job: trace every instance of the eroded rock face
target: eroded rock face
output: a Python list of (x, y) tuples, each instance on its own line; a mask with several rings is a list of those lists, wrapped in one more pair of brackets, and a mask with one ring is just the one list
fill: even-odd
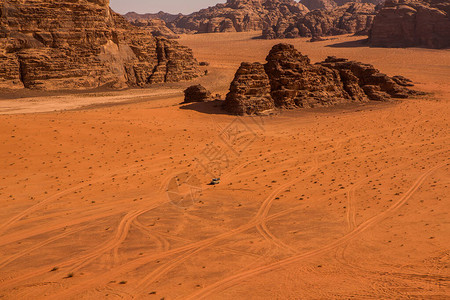
[(300, 15), (294, 18), (289, 22), (285, 20), (281, 20), (275, 25), (264, 28), (262, 37), (266, 39), (285, 38), (312, 37), (328, 36), (353, 33), (360, 34), (368, 34), (376, 13), (375, 5), (363, 3), (347, 3), (347, 4), (328, 10), (321, 9), (312, 11), (304, 15)]
[[(411, 81), (401, 76), (390, 77), (382, 73), (372, 65), (333, 57), (329, 57), (323, 62), (319, 63), (321, 66), (339, 71), (341, 79), (344, 84), (344, 88), (353, 100), (361, 99), (366, 96), (371, 100), (383, 101), (387, 101), (393, 98), (406, 98), (417, 93), (405, 87), (412, 86)], [(361, 94), (361, 88), (365, 92)]]
[(383, 0), (301, 0), (300, 3), (301, 3), (307, 7), (308, 9), (313, 10), (319, 9), (330, 10), (339, 6), (341, 6), (351, 2), (358, 3), (366, 3), (373, 4), (377, 5), (385, 1)]
[(187, 16), (180, 16), (174, 21), (169, 24), (170, 29), (177, 33), (204, 33), (227, 32), (241, 32), (257, 30), (262, 30), (266, 24), (272, 25), (277, 23), (279, 19), (289, 19), (295, 15), (307, 12), (308, 10), (305, 6), (293, 0), (229, 0), (224, 4), (218, 4), (214, 6), (200, 11)]
[(142, 20), (144, 21), (147, 20), (157, 19), (162, 20), (167, 23), (173, 21), (180, 16), (182, 16), (182, 14), (174, 14), (166, 13), (162, 11), (161, 11), (157, 13), (150, 13), (142, 14), (134, 12), (129, 12), (122, 16), (132, 23), (133, 21)]
[(311, 65), (309, 58), (304, 56), (291, 45), (287, 44), (278, 44), (273, 47), (266, 59), (265, 70), (269, 77), (271, 88), (271, 94), (277, 107), (291, 108), (300, 107), (306, 107), (327, 106), (343, 102), (349, 98), (344, 89), (344, 85), (338, 71), (318, 65)]
[(176, 34), (166, 26), (166, 24), (163, 20), (157, 19), (137, 19), (133, 21), (130, 21), (131, 24), (135, 26), (149, 31), (153, 36), (158, 37), (164, 37), (168, 39), (176, 39), (180, 37)]
[(251, 64), (243, 63), (237, 72), (235, 78), (232, 83), (224, 105), (226, 110), (234, 114), (254, 114), (275, 107), (292, 109), (293, 108), (302, 108), (328, 106), (345, 103), (362, 103), (371, 100), (388, 101), (392, 98), (406, 98), (416, 93), (405, 86), (411, 86), (411, 81), (401, 76), (390, 77), (380, 72), (371, 65), (333, 57), (329, 57), (323, 62), (311, 64), (310, 59), (302, 54), (289, 44), (278, 44), (273, 47), (266, 59), (267, 63), (263, 66), (258, 63)]
[(335, 1), (331, 0), (303, 0), (300, 2), (308, 8), (308, 9), (313, 10), (319, 9), (330, 10), (336, 7), (337, 7), (337, 5)]
[(270, 93), (271, 89), (268, 75), (265, 73), (264, 66), (259, 63), (242, 63), (236, 74), (234, 79), (231, 84), (230, 91), (227, 95), (224, 105), (225, 109), (231, 113), (239, 115), (249, 114), (253, 114), (267, 110), (273, 109), (275, 105)]
[(148, 84), (192, 79), (200, 74), (197, 61), (193, 57), (191, 50), (167, 39), (157, 38), (145, 30), (141, 30), (131, 25), (119, 15), (110, 10), (108, 0), (63, 0), (59, 1), (41, 0), (8, 0), (0, 2), (0, 88), (24, 88), (48, 90), (71, 89), (85, 89), (103, 86), (119, 87), (130, 86), (143, 86)]
[(185, 97), (184, 103), (203, 102), (210, 101), (211, 99), (211, 92), (201, 85), (193, 85), (188, 88), (184, 91)]
[(370, 45), (384, 47), (412, 47), (417, 46), (431, 48), (446, 48), (450, 47), (450, 2), (447, 0), (387, 0), (384, 6), (376, 16), (370, 33), (369, 40)]

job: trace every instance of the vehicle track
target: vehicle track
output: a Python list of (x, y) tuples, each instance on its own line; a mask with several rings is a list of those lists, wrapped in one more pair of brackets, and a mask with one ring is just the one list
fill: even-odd
[(319, 165), (317, 158), (313, 158), (314, 163), (313, 167), (299, 177), (281, 186), (271, 193), (265, 200), (262, 204), (254, 219), (258, 224), (256, 225), (257, 229), (265, 239), (273, 243), (281, 248), (286, 249), (297, 254), (298, 250), (286, 244), (271, 233), (267, 227), (266, 222), (266, 218), (272, 206), (273, 202), (276, 198), (276, 196), (289, 187), (301, 180), (307, 177), (317, 170)]
[[(120, 222), (116, 233), (112, 239), (95, 248), (93, 251), (65, 260), (58, 262), (54, 262), (52, 266), (57, 266), (61, 269), (70, 268), (70, 271), (75, 271), (79, 269), (97, 258), (106, 252), (113, 250), (117, 246), (121, 244), (126, 237), (132, 221), (138, 216), (155, 208), (165, 202), (157, 203), (150, 207), (136, 211), (129, 212)], [(50, 266), (38, 268), (31, 272), (6, 281), (0, 282), (0, 288), (6, 288), (25, 280), (41, 275), (49, 271)]]
[(361, 233), (365, 231), (373, 225), (380, 222), (386, 218), (388, 214), (400, 208), (414, 193), (421, 186), (428, 176), (438, 169), (448, 165), (448, 161), (434, 167), (423, 173), (414, 183), (401, 198), (385, 211), (376, 215), (362, 223), (351, 232), (347, 234), (335, 241), (321, 248), (293, 256), (268, 265), (243, 272), (227, 277), (207, 287), (192, 294), (187, 297), (183, 297), (183, 299), (200, 299), (209, 295), (213, 292), (223, 287), (228, 288), (239, 283), (236, 282), (259, 274), (268, 272), (278, 268), (298, 261), (302, 259), (308, 258), (325, 253), (339, 246), (343, 245), (356, 237)]
[[(102, 182), (109, 180), (114, 177), (125, 177), (129, 175), (126, 173), (119, 176), (118, 174), (125, 172), (130, 172), (136, 169), (140, 169), (142, 164), (143, 163), (138, 163), (133, 165), (111, 172), (100, 177), (94, 180), (88, 180), (52, 195), (26, 209), (20, 213), (11, 218), (3, 224), (0, 224), (0, 236), (7, 230), (16, 223), (29, 214), (41, 208), (45, 205), (50, 203), (55, 200), (67, 194), (75, 191), (84, 187)], [(156, 160), (157, 161), (166, 159), (171, 156), (167, 156), (167, 157), (155, 159), (152, 163), (152, 167)], [(143, 173), (158, 172), (155, 167), (155, 170), (151, 171), (147, 171)]]
[(18, 259), (36, 250), (53, 242), (71, 235), (81, 231), (83, 231), (93, 226), (86, 225), (85, 226), (81, 226), (77, 228), (68, 229), (62, 233), (52, 237), (46, 240), (36, 244), (29, 248), (19, 252), (9, 257), (2, 260), (0, 260), (0, 269), (4, 268), (5, 266)]
[[(214, 237), (203, 240), (190, 245), (171, 250), (164, 254), (168, 256), (174, 253), (177, 253), (197, 248), (198, 247), (209, 246), (220, 240), (230, 237), (238, 233), (243, 232), (258, 225), (258, 222), (250, 221), (249, 223), (240, 227), (236, 228), (224, 233), (218, 235)], [(133, 269), (148, 263), (156, 258), (160, 258), (163, 256), (149, 255), (135, 260), (120, 266), (110, 272), (107, 277), (112, 276), (115, 274), (119, 274), (133, 270)], [(94, 280), (87, 280), (83, 285), (95, 285), (102, 278), (97, 278)], [(75, 287), (66, 291), (62, 294), (57, 295), (70, 295), (71, 291), (76, 293), (76, 289)], [(366, 223), (362, 223), (359, 227), (352, 232), (355, 232), (359, 228)], [(321, 251), (328, 251), (328, 248), (325, 249)], [(401, 147), (406, 147), (410, 145), (404, 145)], [(373, 152), (367, 154), (372, 156)], [(385, 150), (380, 152), (386, 152)]]

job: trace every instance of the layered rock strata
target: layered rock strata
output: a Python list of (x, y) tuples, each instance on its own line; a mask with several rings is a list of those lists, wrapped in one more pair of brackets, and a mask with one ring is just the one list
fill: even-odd
[(265, 27), (262, 34), (263, 39), (279, 39), (286, 38), (313, 37), (328, 36), (353, 33), (361, 35), (367, 35), (371, 27), (376, 14), (375, 5), (363, 3), (346, 3), (348, 4), (327, 10), (314, 10), (304, 15), (300, 15), (290, 20), (281, 19), (276, 25)]
[(239, 115), (249, 114), (253, 114), (267, 110), (273, 109), (275, 105), (271, 95), (270, 81), (268, 76), (266, 73), (263, 65), (259, 63), (242, 63), (237, 72), (234, 79), (231, 84), (229, 93), (227, 94), (225, 102), (225, 109), (231, 113)]
[(276, 25), (279, 19), (290, 19), (294, 16), (305, 13), (309, 11), (305, 6), (293, 0), (228, 0), (225, 4), (221, 3), (209, 8), (204, 9), (187, 16), (180, 16), (168, 25), (170, 29), (177, 33), (205, 33), (228, 32), (260, 31), (267, 25)]
[(0, 88), (24, 88), (46, 90), (75, 89), (87, 89), (105, 86), (117, 87), (134, 86), (144, 86), (148, 84), (186, 80), (199, 76), (200, 72), (191, 50), (167, 39), (157, 38), (145, 30), (141, 30), (129, 24), (124, 18), (109, 9), (109, 0), (63, 0), (59, 1), (41, 0), (9, 0), (0, 2)]
[(321, 9), (328, 10), (336, 8), (336, 7), (344, 5), (351, 2), (358, 3), (365, 3), (377, 5), (382, 3), (386, 0), (301, 0), (300, 3), (304, 5), (309, 9), (312, 10)]
[(168, 39), (177, 39), (180, 37), (176, 34), (166, 26), (166, 24), (163, 20), (157, 19), (136, 19), (138, 20), (131, 21), (129, 22), (133, 25), (142, 29), (144, 29), (150, 32), (153, 36), (158, 37), (164, 37)]
[(382, 8), (375, 18), (370, 32), (369, 41), (370, 45), (382, 47), (410, 47), (445, 48), (450, 47), (450, 1), (446, 0), (387, 0)]

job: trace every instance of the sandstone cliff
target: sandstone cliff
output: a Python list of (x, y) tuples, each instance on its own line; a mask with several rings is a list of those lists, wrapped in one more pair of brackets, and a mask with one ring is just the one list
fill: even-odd
[(198, 64), (193, 57), (191, 50), (167, 39), (156, 38), (146, 31), (133, 26), (109, 8), (109, 0), (62, 0), (58, 1), (42, 0), (8, 0), (0, 2), (0, 88), (23, 88), (53, 90), (66, 89), (84, 89), (105, 86), (121, 87), (126, 86), (142, 86), (153, 83), (170, 82), (193, 79), (199, 75)]
[(432, 48), (446, 48), (450, 47), (450, 2), (447, 0), (387, 0), (384, 6), (375, 18), (369, 37), (369, 42), (371, 46), (392, 47), (411, 47), (416, 46)]
[(276, 24), (272, 26), (266, 26), (263, 30), (262, 37), (265, 39), (286, 38), (309, 37), (327, 36), (334, 35), (355, 33), (360, 34), (368, 34), (376, 13), (375, 5), (363, 3), (348, 3), (342, 6), (327, 10), (322, 9), (314, 10), (304, 15), (299, 15), (290, 20), (282, 19)]
[(329, 57), (323, 62), (311, 64), (310, 59), (299, 52), (291, 45), (285, 44), (278, 44), (273, 47), (266, 59), (267, 63), (263, 65), (256, 63), (252, 64), (243, 63), (237, 72), (224, 103), (224, 108), (229, 112), (235, 114), (252, 114), (276, 107), (283, 108), (303, 108), (325, 106), (330, 106), (343, 103), (362, 103), (370, 100), (387, 101), (393, 98), (406, 98), (416, 93), (406, 87), (411, 85), (410, 81), (400, 76), (390, 77), (380, 72), (371, 65), (333, 57)]
[(218, 4), (214, 6), (200, 11), (187, 16), (180, 16), (168, 25), (170, 29), (177, 33), (203, 33), (226, 32), (240, 32), (256, 30), (262, 30), (266, 24), (272, 25), (276, 24), (279, 19), (289, 19), (293, 16), (307, 12), (308, 10), (304, 5), (300, 4), (293, 0), (229, 0), (224, 4)]

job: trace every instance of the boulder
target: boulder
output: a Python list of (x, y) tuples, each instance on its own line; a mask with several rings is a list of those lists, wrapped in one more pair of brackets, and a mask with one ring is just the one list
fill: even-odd
[(201, 85), (194, 85), (187, 88), (184, 92), (185, 96), (184, 103), (203, 102), (210, 101), (211, 99), (211, 92)]

